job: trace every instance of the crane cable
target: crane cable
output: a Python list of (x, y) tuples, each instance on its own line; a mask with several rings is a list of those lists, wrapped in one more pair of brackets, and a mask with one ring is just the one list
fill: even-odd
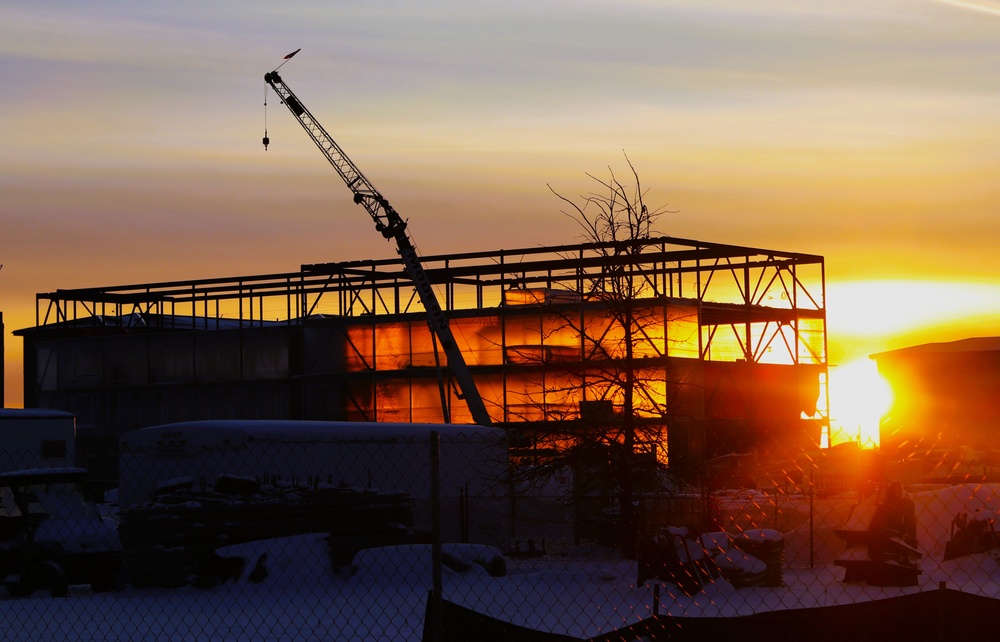
[[(266, 151), (269, 144), (269, 138), (267, 132), (267, 106), (268, 84), (265, 79), (264, 94), (264, 125), (265, 129), (264, 136), (262, 141)], [(301, 47), (283, 57), (283, 62), (274, 69), (275, 72), (285, 64), (301, 50)]]
[(264, 127), (265, 129), (263, 139), (262, 141), (266, 151), (268, 147), (269, 143), (269, 139), (267, 129), (267, 106), (268, 86), (265, 81), (264, 90)]

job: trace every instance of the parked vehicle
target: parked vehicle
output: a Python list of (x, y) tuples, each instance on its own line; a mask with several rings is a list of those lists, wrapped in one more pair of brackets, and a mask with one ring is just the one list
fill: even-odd
[(0, 473), (0, 576), (10, 595), (25, 596), (40, 590), (47, 590), (55, 597), (66, 595), (70, 585), (87, 584), (96, 592), (108, 591), (116, 587), (122, 572), (122, 547), (115, 524), (102, 517), (87, 490), (88, 470), (80, 468), (36, 468)]

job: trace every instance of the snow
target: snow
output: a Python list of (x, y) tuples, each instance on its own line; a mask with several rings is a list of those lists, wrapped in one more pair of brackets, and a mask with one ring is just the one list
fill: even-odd
[(76, 476), (79, 477), (84, 477), (89, 473), (88, 469), (62, 466), (57, 466), (53, 467), (38, 467), (0, 472), (0, 482), (7, 482), (12, 479), (16, 479), (20, 483), (33, 483), (31, 479), (23, 479), (21, 478), (40, 477), (45, 477), (59, 475), (66, 477)]
[(98, 516), (81, 516), (83, 517), (49, 518), (39, 524), (33, 538), (38, 542), (58, 544), (66, 553), (82, 553), (92, 551), (104, 552), (121, 550), (122, 546), (118, 536), (117, 525)]
[(731, 544), (729, 534), (724, 532), (715, 532), (713, 533), (704, 533), (701, 537), (702, 546), (708, 551), (716, 551), (723, 552), (730, 548)]
[[(6, 640), (69, 639), (130, 640), (144, 638), (171, 640), (420, 640), (428, 591), (432, 584), (431, 546), (415, 545), (364, 550), (356, 555), (350, 569), (331, 567), (323, 534), (312, 534), (231, 546), (217, 551), (221, 557), (241, 556), (248, 561), (240, 579), (210, 588), (127, 588), (119, 593), (95, 594), (76, 586), (66, 598), (56, 599), (39, 592), (27, 599), (0, 599), (0, 621), (7, 623)], [(621, 559), (608, 549), (569, 549), (564, 555), (529, 559), (503, 558), (497, 548), (481, 545), (446, 544), (441, 552), (449, 562), (442, 569), (443, 597), (451, 602), (515, 624), (580, 638), (594, 637), (653, 616), (655, 579), (636, 587), (636, 563)], [(1000, 596), (1000, 561), (995, 550), (943, 562), (941, 556), (954, 514), (996, 511), (1000, 506), (996, 486), (963, 486), (910, 493), (917, 507), (919, 547), (924, 553), (918, 587), (881, 587), (842, 582), (843, 569), (828, 563), (811, 568), (784, 568), (784, 587), (737, 589), (720, 577), (690, 597), (670, 584), (660, 584), (659, 608), (661, 614), (695, 617), (736, 616), (760, 612), (857, 603), (936, 589), (941, 585), (991, 597)], [(704, 536), (705, 548), (723, 550), (732, 564), (760, 570), (751, 560), (735, 554), (724, 533)], [(872, 500), (861, 503), (838, 529), (860, 521), (875, 506)], [(249, 572), (264, 553), (268, 576), (260, 583), (249, 582)], [(780, 535), (788, 542), (791, 534), (774, 531), (754, 534), (765, 539)], [(507, 575), (490, 574), (498, 558), (503, 560)]]
[(740, 537), (755, 542), (779, 542), (784, 540), (783, 536), (779, 531), (772, 529), (750, 529), (741, 533)]
[[(308, 535), (230, 547), (219, 552), (248, 557), (248, 571), (260, 554), (267, 552), (268, 579), (256, 585), (244, 578), (209, 589), (127, 589), (119, 593), (93, 595), (83, 590), (60, 600), (42, 596), (0, 602), (0, 618), (7, 622), (33, 622), (29, 631), (8, 630), (8, 640), (85, 638), (125, 641), (142, 637), (184, 640), (318, 640), (323, 639), (374, 640), (420, 640), (428, 589), (431, 585), (431, 553), (429, 545), (373, 549), (357, 554), (350, 574), (328, 568), (323, 535)], [(444, 597), (452, 602), (516, 624), (584, 638), (625, 626), (653, 615), (653, 581), (636, 588), (634, 563), (623, 560), (599, 561), (573, 557), (548, 560), (508, 560), (508, 576), (493, 578), (482, 564), (473, 563), (465, 573), (443, 567)], [(670, 585), (663, 585), (660, 613), (690, 616), (724, 616), (877, 599), (920, 590), (880, 588), (840, 583), (838, 571), (826, 567), (815, 570), (785, 570), (786, 588), (737, 590), (721, 579), (690, 597)], [(922, 582), (924, 590), (935, 588), (940, 577), (952, 584), (970, 583), (986, 594), (997, 595), (997, 561), (988, 556), (974, 556), (945, 564)], [(451, 544), (443, 551), (477, 560), (482, 549)]]
[(718, 554), (713, 559), (719, 567), (724, 570), (738, 570), (748, 575), (756, 574), (765, 571), (767, 567), (764, 562), (743, 552), (738, 549), (733, 548)]
[[(31, 419), (64, 419), (76, 417), (71, 413), (57, 410), (32, 408), (0, 408), (0, 422), (4, 420)], [(5, 425), (1, 422), (0, 426)]]

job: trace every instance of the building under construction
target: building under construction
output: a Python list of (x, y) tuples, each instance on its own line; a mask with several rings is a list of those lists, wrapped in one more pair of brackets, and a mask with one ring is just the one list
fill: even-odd
[[(572, 434), (614, 424), (626, 402), (621, 381), (643, 382), (632, 403), (650, 449), (675, 467), (692, 467), (729, 453), (750, 451), (778, 456), (820, 444), (827, 423), (825, 273), (819, 256), (662, 237), (620, 244), (598, 243), (422, 257), (422, 264), (493, 424), (510, 430), (513, 445), (523, 452), (556, 446), (548, 436)], [(24, 339), (25, 406), (67, 410), (78, 416), (78, 463), (114, 475), (118, 435), (137, 428), (184, 420), (236, 418), (464, 423), (473, 421), (411, 279), (398, 258), (306, 265), (298, 272), (54, 291), (36, 296), (36, 326), (15, 332)]]

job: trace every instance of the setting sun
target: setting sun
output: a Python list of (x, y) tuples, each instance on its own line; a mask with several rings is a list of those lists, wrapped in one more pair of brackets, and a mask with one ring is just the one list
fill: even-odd
[(878, 372), (876, 364), (868, 358), (862, 358), (830, 369), (830, 375), (831, 445), (849, 441), (858, 441), (862, 447), (870, 448), (879, 445), (879, 420), (890, 408), (892, 401), (891, 388)]

